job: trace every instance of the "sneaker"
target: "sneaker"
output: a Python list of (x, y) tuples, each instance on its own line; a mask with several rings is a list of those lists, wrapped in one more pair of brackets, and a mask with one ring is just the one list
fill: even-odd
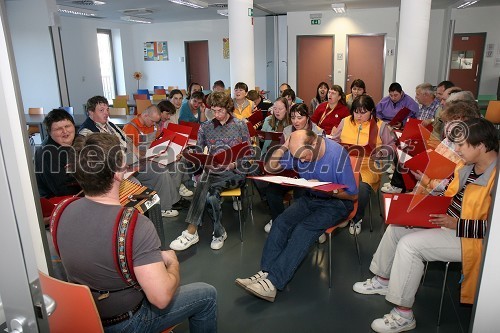
[(183, 184), (181, 184), (179, 188), (179, 194), (183, 197), (189, 197), (193, 195), (194, 193), (190, 190)]
[(184, 230), (180, 236), (170, 243), (170, 249), (178, 251), (182, 251), (188, 248), (192, 245), (197, 243), (199, 241), (199, 237), (196, 231), (195, 234), (191, 234), (186, 230)]
[(273, 221), (272, 219), (265, 225), (264, 230), (267, 233), (269, 233), (272, 227), (272, 223)]
[(381, 188), (381, 191), (385, 193), (392, 193), (397, 194), (395, 193), (400, 193), (402, 192), (402, 188), (397, 187), (389, 184), (389, 186), (385, 187), (385, 186)]
[(411, 318), (406, 318), (400, 315), (399, 311), (397, 309), (393, 308), (389, 314), (384, 315), (384, 317), (377, 319), (372, 322), (371, 327), (375, 332), (383, 333), (408, 331), (416, 328), (416, 321), (412, 313)]
[(242, 208), (241, 201), (237, 200), (233, 198), (233, 209), (236, 211), (240, 210), (241, 212)]
[(388, 291), (388, 286), (385, 286), (380, 283), (378, 279), (377, 279), (375, 275), (374, 277), (363, 282), (358, 282), (353, 285), (353, 290), (358, 293), (367, 295), (372, 294), (386, 295)]
[(361, 220), (356, 223), (352, 222), (350, 222), (349, 229), (349, 233), (352, 235), (354, 235), (355, 232), (357, 236), (358, 235), (359, 235), (361, 231), (361, 224), (362, 220)]
[(258, 281), (252, 284), (248, 285), (245, 289), (256, 296), (270, 302), (274, 302), (276, 295), (276, 289), (272, 283), (269, 279), (265, 278)]
[(177, 210), (173, 209), (170, 210), (162, 210), (162, 214), (161, 212), (162, 217), (167, 217), (167, 218), (179, 216), (179, 212)]
[(243, 278), (237, 278), (235, 281), (236, 284), (244, 288), (245, 288), (249, 285), (255, 283), (259, 281), (267, 278), (268, 274), (267, 272), (260, 271), (250, 277), (242, 279)]
[(322, 244), (327, 241), (326, 235), (324, 232), (318, 239), (318, 241), (321, 245)]
[(224, 234), (222, 236), (218, 237), (213, 236), (211, 244), (211, 249), (216, 250), (218, 250), (222, 248), (224, 244), (224, 242), (227, 238), (227, 234), (225, 231)]

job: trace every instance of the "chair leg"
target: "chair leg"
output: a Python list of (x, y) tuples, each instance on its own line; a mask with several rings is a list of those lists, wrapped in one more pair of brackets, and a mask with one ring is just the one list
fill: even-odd
[(445, 267), (445, 271), (444, 276), (442, 289), (441, 294), (441, 298), (440, 302), (438, 315), (437, 326), (440, 326), (441, 315), (443, 302), (444, 301), (444, 297), (446, 285), (448, 270), (450, 262), (447, 262)]
[(424, 284), (427, 271), (429, 262), (427, 261), (426, 261), (423, 275), (422, 277), (421, 286), (423, 286), (423, 284)]
[(329, 264), (328, 262), (329, 276), (329, 288), (333, 287), (332, 286), (332, 233), (329, 233), (329, 242), (328, 251), (329, 251), (328, 256)]
[[(243, 229), (242, 222), (241, 211), (239, 208), (238, 211), (239, 224), (240, 230), (240, 241), (243, 242)], [(241, 206), (242, 208), (242, 202), (240, 197), (235, 197), (237, 202), (238, 208)]]
[(354, 240), (357, 254), (359, 265), (361, 265), (360, 251), (358, 239), (358, 236), (356, 232), (354, 232)]
[(372, 209), (371, 194), (369, 197), (369, 220), (370, 232), (373, 232), (373, 228), (372, 219), (373, 219), (372, 214)]

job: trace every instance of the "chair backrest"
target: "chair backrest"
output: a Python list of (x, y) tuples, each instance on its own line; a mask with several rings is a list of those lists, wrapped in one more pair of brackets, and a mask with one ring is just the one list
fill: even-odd
[(80, 285), (62, 281), (49, 276), (40, 271), (39, 274), (43, 293), (55, 300), (56, 304), (56, 308), (49, 318), (50, 333), (61, 333), (72, 332), (76, 333), (99, 332), (103, 332), (102, 324), (94, 300), (88, 287), (84, 285)]
[(141, 114), (148, 106), (152, 105), (152, 102), (149, 100), (136, 100), (136, 107), (135, 111), (137, 115)]
[(134, 100), (148, 100), (149, 98), (147, 94), (134, 94), (133, 96)]
[(169, 92), (175, 89), (178, 89), (178, 86), (168, 86), (167, 89)]
[(115, 99), (123, 99), (128, 100), (128, 95), (119, 95), (115, 96)]
[(44, 111), (43, 107), (35, 107), (33, 108), (29, 108), (28, 110), (28, 114), (44, 114)]
[(154, 88), (154, 90), (159, 89), (164, 89), (164, 85), (155, 85)]
[(155, 101), (159, 101), (166, 100), (167, 98), (166, 94), (155, 94), (152, 96), (152, 100)]
[(118, 108), (119, 107), (110, 107), (109, 110), (109, 114), (110, 116), (119, 115), (126, 115), (127, 113), (127, 112), (126, 108), (122, 107)]
[(183, 96), (186, 96), (186, 89), (180, 89), (181, 93), (182, 91)]
[(128, 109), (127, 99), (121, 99), (123, 98), (115, 99), (117, 98), (113, 99), (113, 108), (125, 108), (127, 115), (129, 112), (129, 107)]
[(493, 101), (489, 101), (487, 109), (485, 115), (485, 119), (486, 119), (495, 124), (499, 124), (500, 122), (500, 101), (495, 101), (491, 100)]
[(149, 98), (149, 90), (147, 89), (138, 89), (137, 92), (137, 94), (143, 94), (148, 96)]
[(73, 107), (69, 106), (63, 106), (65, 107), (60, 107), (60, 109), (62, 109), (69, 113), (71, 115), (73, 115), (74, 114), (73, 109)]
[(154, 90), (154, 94), (157, 95), (166, 95), (167, 93), (165, 89), (163, 88), (155, 88)]

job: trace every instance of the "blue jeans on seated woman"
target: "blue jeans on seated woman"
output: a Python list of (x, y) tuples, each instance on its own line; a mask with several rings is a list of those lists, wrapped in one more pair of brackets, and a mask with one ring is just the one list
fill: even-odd
[(180, 286), (175, 295), (168, 306), (163, 309), (159, 309), (153, 305), (145, 298), (140, 309), (129, 319), (119, 323), (104, 328), (105, 333), (141, 333), (156, 333), (189, 319), (190, 333), (212, 333), (217, 332), (217, 292), (214, 287), (205, 283), (191, 283), (191, 284)]
[(265, 244), (261, 260), (261, 269), (269, 273), (268, 278), (278, 290), (282, 290), (291, 279), (296, 270), (307, 254), (311, 246), (326, 229), (342, 222), (350, 213), (353, 209), (353, 202), (349, 200), (342, 200), (334, 198), (323, 199), (319, 198), (315, 198), (305, 194), (298, 199), (273, 221), (273, 225)]

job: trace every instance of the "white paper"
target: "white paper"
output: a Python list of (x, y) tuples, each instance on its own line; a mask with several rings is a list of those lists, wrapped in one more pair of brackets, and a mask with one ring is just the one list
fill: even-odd
[(148, 149), (145, 156), (146, 158), (155, 157), (155, 156), (163, 154), (167, 149), (169, 145), (170, 141), (171, 140), (168, 140), (166, 141), (153, 147)]
[(384, 198), (384, 204), (385, 216), (386, 221), (388, 216), (390, 206), (392, 199), (390, 198)]
[(174, 142), (170, 142), (172, 143), (167, 147), (169, 148), (162, 153), (162, 154), (155, 157), (151, 159), (153, 161), (163, 165), (167, 165), (171, 163), (176, 161), (178, 155), (182, 152), (183, 148), (182, 146)]
[(255, 177), (255, 179), (260, 179), (273, 183), (280, 184), (295, 185), (303, 187), (312, 188), (322, 185), (330, 184), (330, 182), (323, 182), (309, 181), (305, 179), (301, 178), (299, 179), (287, 177), (279, 176), (266, 176), (264, 177)]

